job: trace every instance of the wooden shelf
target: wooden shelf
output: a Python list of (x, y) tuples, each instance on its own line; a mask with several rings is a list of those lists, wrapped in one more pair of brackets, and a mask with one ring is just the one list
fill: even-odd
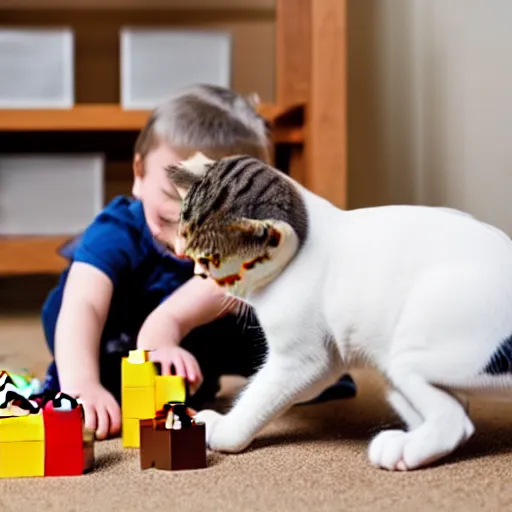
[(0, 276), (18, 275), (55, 274), (60, 272), (65, 268), (67, 261), (58, 254), (58, 249), (72, 237), (60, 236), (39, 236), (29, 237), (0, 237)]
[[(69, 109), (6, 109), (0, 110), (0, 131), (20, 132), (49, 131), (139, 131), (144, 125), (149, 115), (149, 110), (125, 110), (116, 104), (82, 104)], [(292, 126), (279, 126), (279, 120), (293, 110), (301, 107), (299, 106), (283, 108), (273, 104), (262, 104), (259, 110), (261, 115), (267, 119), (272, 126), (272, 138), (275, 143), (302, 143), (304, 136), (302, 127)]]
[(231, 10), (233, 9), (245, 11), (258, 10), (275, 10), (275, 0), (217, 0), (214, 2), (211, 0), (43, 0), (0, 0), (0, 9), (9, 10), (23, 10), (27, 9), (44, 10), (60, 10), (64, 9), (68, 10), (75, 9), (85, 10), (96, 9), (108, 10), (113, 9), (119, 10), (128, 9), (155, 9), (178, 10), (176, 9), (199, 10), (209, 9), (212, 10)]
[(85, 104), (76, 106), (71, 109), (40, 109), (0, 110), (0, 131), (135, 131), (140, 130), (146, 121), (149, 114), (147, 110), (139, 111), (123, 110), (119, 105), (111, 104)]

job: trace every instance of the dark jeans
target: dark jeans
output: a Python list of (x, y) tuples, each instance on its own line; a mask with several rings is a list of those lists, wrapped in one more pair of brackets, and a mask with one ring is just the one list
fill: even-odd
[[(219, 380), (222, 375), (239, 375), (245, 377), (249, 377), (255, 373), (265, 360), (266, 352), (266, 345), (262, 330), (256, 322), (251, 322), (248, 326), (242, 319), (229, 315), (221, 319), (195, 329), (181, 341), (180, 346), (192, 353), (196, 358), (203, 374), (204, 379), (203, 383), (196, 393), (187, 401), (191, 407), (200, 407), (204, 402), (213, 400), (220, 387)], [(123, 356), (127, 356), (129, 348), (135, 348), (135, 339), (128, 341), (132, 345), (124, 350), (112, 353), (107, 352), (105, 343), (103, 343), (100, 358), (100, 378), (103, 386), (110, 391), (120, 404), (121, 400), (121, 360)], [(44, 387), (48, 390), (57, 391), (60, 387), (57, 371), (54, 362), (49, 367)], [(47, 336), (46, 340), (53, 340), (53, 336)], [(54, 347), (49, 345), (49, 349), (53, 353)]]

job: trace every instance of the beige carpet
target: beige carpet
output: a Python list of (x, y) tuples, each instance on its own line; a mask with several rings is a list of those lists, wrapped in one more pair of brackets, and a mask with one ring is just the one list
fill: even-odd
[[(239, 455), (209, 454), (209, 469), (191, 472), (139, 471), (137, 451), (123, 450), (119, 439), (96, 443), (97, 467), (92, 474), (67, 479), (47, 478), (0, 481), (0, 512), (87, 511), (267, 511), (420, 511), (512, 511), (512, 405), (475, 402), (470, 405), (478, 430), (474, 438), (454, 456), (434, 468), (410, 473), (390, 473), (372, 468), (367, 461), (366, 452), (368, 440), (382, 426), (394, 422), (394, 416), (383, 403), (380, 382), (372, 373), (354, 373), (360, 387), (358, 399), (343, 402), (295, 408), (264, 431), (249, 451)], [(0, 320), (0, 358), (2, 364), (29, 366), (41, 372), (48, 359), (36, 318), (8, 318)], [(226, 379), (226, 393), (241, 381)]]

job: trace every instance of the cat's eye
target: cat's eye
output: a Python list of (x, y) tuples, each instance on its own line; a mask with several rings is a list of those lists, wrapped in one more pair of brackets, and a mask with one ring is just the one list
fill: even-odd
[(206, 258), (203, 257), (198, 259), (198, 263), (204, 268), (207, 270), (209, 269), (209, 260)]
[(275, 229), (272, 229), (269, 236), (268, 241), (268, 246), (271, 247), (278, 247), (279, 244), (281, 239), (281, 235), (280, 232)]

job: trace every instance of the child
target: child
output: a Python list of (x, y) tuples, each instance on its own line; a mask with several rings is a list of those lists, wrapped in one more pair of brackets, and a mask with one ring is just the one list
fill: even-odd
[[(170, 184), (165, 169), (200, 150), (211, 159), (243, 153), (268, 161), (268, 145), (265, 124), (248, 101), (229, 90), (212, 86), (196, 86), (179, 92), (155, 109), (136, 141), (133, 165), (133, 198), (119, 197), (110, 202), (78, 239), (71, 244), (69, 267), (64, 271), (56, 288), (51, 291), (43, 307), (42, 320), (47, 343), (55, 358), (48, 371), (43, 390), (54, 391), (61, 390), (83, 400), (87, 427), (95, 429), (99, 440), (120, 431), (121, 357), (134, 348), (151, 349), (151, 360), (161, 364), (162, 374), (169, 374), (172, 366), (176, 373), (187, 378), (193, 395), (189, 405), (197, 407), (214, 398), (219, 388), (219, 376), (232, 373), (248, 377), (256, 371), (265, 357), (264, 338), (255, 318), (248, 322), (231, 314), (226, 295), (211, 281), (194, 276), (191, 261), (178, 259), (162, 241), (174, 239), (180, 210), (179, 196)], [(349, 377), (341, 381), (338, 396), (354, 396), (354, 384)]]

